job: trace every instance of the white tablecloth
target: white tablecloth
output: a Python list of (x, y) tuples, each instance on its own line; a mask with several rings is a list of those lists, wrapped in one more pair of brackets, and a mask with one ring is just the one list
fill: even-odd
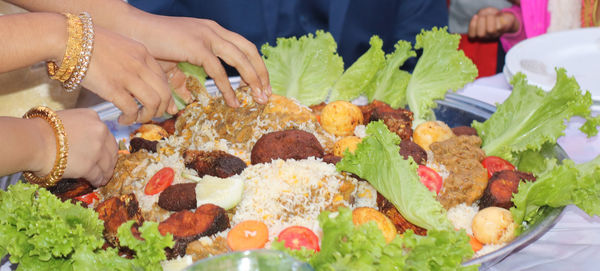
[[(556, 224), (545, 234), (539, 239), (522, 249), (514, 252), (502, 261), (493, 266), (488, 270), (541, 270), (545, 271), (556, 270), (600, 270), (600, 217), (590, 217), (575, 206), (568, 206)], [(585, 122), (580, 118), (573, 118), (567, 125), (564, 136), (558, 139), (558, 143), (567, 153), (571, 159), (577, 163), (587, 162), (600, 154), (600, 136), (588, 138), (577, 129)], [(501, 73), (494, 76), (479, 79), (469, 84), (463, 89), (457, 93), (491, 104), (502, 102), (510, 95), (511, 86), (507, 82)]]

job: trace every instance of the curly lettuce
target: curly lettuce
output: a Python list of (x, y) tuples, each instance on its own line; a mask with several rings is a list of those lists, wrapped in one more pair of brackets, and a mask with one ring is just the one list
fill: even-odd
[(414, 114), (414, 126), (424, 121), (434, 119), (433, 110), (437, 105), (434, 100), (444, 98), (446, 93), (450, 90), (456, 91), (475, 79), (478, 73), (477, 67), (473, 63), (464, 53), (461, 49), (457, 51), (461, 35), (448, 33), (446, 27), (442, 28), (435, 27), (429, 31), (422, 30), (421, 34), (417, 35), (416, 40), (415, 49), (423, 49), (423, 53), (416, 65), (406, 89), (406, 97), (409, 108)]
[(415, 57), (416, 55), (415, 51), (413, 51), (410, 43), (406, 41), (398, 41), (395, 45), (395, 51), (385, 56), (385, 65), (376, 75), (374, 80), (368, 86), (365, 91), (370, 101), (377, 100), (385, 102), (394, 108), (397, 108), (406, 105), (406, 89), (411, 76), (408, 72), (400, 69), (400, 68), (408, 58)]
[(338, 170), (353, 173), (366, 180), (380, 193), (397, 208), (400, 213), (410, 222), (428, 230), (452, 230), (453, 227), (447, 218), (445, 210), (435, 197), (435, 193), (428, 190), (419, 180), (417, 173), (417, 166), (412, 159), (406, 160), (400, 156), (398, 146), (400, 139), (396, 134), (389, 131), (382, 121), (368, 123), (367, 129), (367, 135), (358, 146), (353, 154), (347, 154), (336, 166)]
[(337, 53), (337, 44), (330, 33), (320, 30), (314, 35), (311, 33), (298, 38), (294, 37), (288, 38), (278, 38), (275, 47), (265, 43), (261, 48), (265, 64), (269, 73), (270, 81), (273, 93), (284, 96), (294, 98), (304, 105), (310, 105), (317, 104), (323, 101), (327, 98), (329, 90), (340, 77), (344, 70), (344, 64), (342, 59)]
[(370, 49), (357, 59), (342, 75), (332, 88), (330, 94), (329, 101), (345, 100), (348, 101), (352, 100), (364, 93), (366, 87), (372, 82), (376, 75), (383, 67), (386, 61), (383, 50), (382, 51), (383, 41), (376, 34), (370, 38)]
[(472, 125), (477, 131), (482, 140), (482, 148), (487, 155), (499, 156), (514, 163), (518, 160), (520, 155), (526, 151), (539, 152), (545, 144), (555, 145), (558, 138), (564, 134), (563, 132), (566, 127), (565, 121), (576, 115), (586, 117), (590, 115), (590, 107), (592, 103), (590, 92), (583, 94), (575, 79), (566, 75), (566, 71), (561, 68), (556, 70), (557, 74), (557, 82), (551, 91), (546, 92), (535, 86), (528, 84), (525, 75), (518, 73), (512, 79), (513, 89), (508, 99), (498, 106), (496, 111), (489, 119), (482, 123), (475, 121)]
[[(143, 245), (129, 247), (136, 252), (137, 257), (131, 260), (123, 258), (118, 255), (118, 250), (114, 248), (101, 249), (105, 242), (103, 235), (103, 222), (95, 211), (69, 202), (63, 202), (46, 190), (35, 185), (22, 183), (9, 186), (8, 191), (0, 191), (0, 250), (0, 258), (10, 253), (9, 261), (19, 265), (18, 269), (29, 270), (132, 270), (160, 268), (160, 260), (165, 259), (164, 248), (173, 246), (172, 236), (161, 236), (158, 232), (156, 223), (146, 222), (140, 229), (142, 236), (145, 240)], [(134, 237), (130, 230), (123, 230), (119, 228), (119, 240), (129, 240)]]
[(421, 236), (414, 234), (410, 229), (401, 236), (399, 235), (391, 242), (387, 244), (381, 231), (373, 221), (359, 226), (354, 225), (352, 219), (352, 210), (341, 207), (337, 213), (323, 212), (319, 215), (319, 223), (324, 232), (321, 241), (321, 251), (314, 254), (298, 251), (292, 251), (281, 246), (275, 247), (287, 252), (298, 258), (309, 262), (315, 270), (477, 270), (477, 265), (464, 267), (460, 264), (474, 255), (469, 243), (469, 239), (464, 230), (458, 231), (429, 231), (427, 236)]

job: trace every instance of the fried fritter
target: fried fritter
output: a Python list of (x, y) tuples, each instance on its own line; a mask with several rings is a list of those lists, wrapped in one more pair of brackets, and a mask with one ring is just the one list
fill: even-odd
[(372, 111), (367, 113), (369, 116), (369, 121), (373, 121), (382, 120), (387, 127), (390, 131), (395, 133), (403, 140), (410, 140), (413, 132), (412, 128), (413, 114), (411, 111), (401, 108), (395, 109), (383, 102), (377, 101), (372, 101)]
[(400, 144), (400, 153), (403, 157), (404, 159), (408, 159), (409, 156), (412, 157), (415, 162), (420, 165), (425, 165), (427, 162), (427, 153), (425, 150), (415, 143), (409, 140), (402, 140)]
[(83, 195), (90, 193), (95, 189), (86, 179), (78, 178), (80, 179), (62, 179), (53, 186), (48, 188), (47, 189), (53, 194), (63, 201), (65, 201)]
[(379, 193), (377, 193), (377, 203), (379, 210), (389, 218), (395, 226), (399, 234), (405, 233), (404, 232), (409, 229), (413, 230), (416, 234), (424, 236), (427, 234), (427, 230), (411, 223), (404, 218), (395, 207), (395, 206), (386, 199)]
[(119, 247), (119, 244), (117, 236), (117, 231), (119, 227), (122, 224), (130, 220), (135, 220), (137, 225), (142, 225), (144, 220), (141, 213), (138, 202), (134, 194), (126, 194), (119, 197), (113, 197), (106, 200), (98, 205), (95, 210), (99, 214), (99, 218), (104, 221), (104, 236), (108, 243), (115, 247)]
[(251, 164), (270, 163), (272, 160), (281, 159), (285, 160), (290, 159), (302, 160), (312, 156), (313, 157), (322, 158), (324, 154), (323, 148), (317, 139), (313, 134), (300, 130), (287, 130), (283, 131), (274, 132), (263, 135), (256, 143), (252, 149), (251, 154)]
[(247, 166), (245, 162), (239, 158), (223, 151), (219, 151), (219, 150), (207, 152), (208, 151), (186, 150), (183, 155), (185, 165), (189, 168), (195, 169), (199, 177), (207, 175), (213, 176), (221, 178), (226, 178), (235, 175), (240, 174)]
[(159, 197), (158, 204), (161, 208), (171, 211), (179, 211), (189, 209), (193, 209), (197, 207), (196, 195), (195, 188), (197, 183), (185, 183), (179, 184), (172, 185), (167, 188), (161, 193)]

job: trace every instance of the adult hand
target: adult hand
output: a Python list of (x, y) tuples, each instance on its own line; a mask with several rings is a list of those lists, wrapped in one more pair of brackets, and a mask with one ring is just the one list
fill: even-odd
[[(84, 178), (90, 182), (93, 186), (97, 187), (105, 185), (112, 175), (117, 159), (117, 155), (118, 147), (115, 139), (107, 127), (99, 118), (96, 112), (90, 109), (69, 109), (71, 110), (58, 111), (57, 114), (62, 121), (67, 137), (68, 151), (67, 166), (63, 176), (66, 178)], [(44, 120), (36, 119), (38, 124), (40, 134), (45, 142), (40, 152), (40, 159), (37, 163), (41, 168), (33, 173), (39, 176), (44, 176), (48, 174), (53, 167), (56, 155), (56, 146), (54, 133), (49, 125)]]
[(497, 38), (506, 33), (513, 33), (518, 31), (520, 27), (520, 24), (515, 15), (509, 12), (502, 12), (498, 9), (493, 7), (488, 7), (480, 10), (477, 14), (473, 16), (469, 24), (468, 35), (470, 38), (493, 39)]
[[(154, 117), (161, 117), (165, 111), (174, 114), (177, 110), (172, 98), (165, 74), (156, 61), (142, 44), (113, 32), (108, 31), (100, 27), (95, 27), (95, 33), (94, 48), (88, 72), (82, 83), (83, 86), (96, 93), (102, 98), (115, 104), (123, 113), (119, 119), (119, 123), (127, 125), (137, 122), (148, 122)], [(143, 106), (139, 110), (136, 100)]]
[(158, 59), (178, 62), (183, 61), (202, 66), (215, 83), (223, 95), (225, 100), (229, 106), (238, 107), (239, 103), (230, 84), (225, 70), (220, 61), (221, 60), (237, 69), (243, 81), (251, 87), (253, 98), (259, 103), (266, 103), (271, 92), (270, 84), (267, 69), (255, 45), (241, 36), (222, 27), (212, 20), (180, 17), (169, 17), (154, 15), (146, 13), (141, 13), (132, 18), (127, 27), (134, 27), (137, 31), (120, 31), (128, 32), (135, 39), (143, 43), (154, 57)]

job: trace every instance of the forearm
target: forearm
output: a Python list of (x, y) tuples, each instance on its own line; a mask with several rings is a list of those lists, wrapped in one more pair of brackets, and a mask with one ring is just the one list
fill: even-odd
[(0, 16), (0, 38), (3, 47), (0, 51), (0, 73), (32, 65), (38, 62), (50, 60), (56, 61), (61, 59), (65, 51), (67, 38), (67, 27), (66, 18), (60, 14), (52, 13), (29, 13), (25, 14), (21, 14)]
[(136, 27), (135, 26), (138, 20), (131, 19), (147, 13), (138, 9), (121, 0), (4, 0), (33, 12), (67, 12), (77, 14), (84, 11), (89, 13), (92, 17), (95, 25), (96, 24), (126, 36), (134, 37)]
[(55, 140), (52, 129), (44, 120), (38, 118), (30, 119), (24, 119), (9, 117), (0, 117), (0, 126), (3, 132), (0, 135), (1, 148), (0, 163), (0, 176), (8, 175), (14, 173), (22, 171), (40, 171), (46, 166), (43, 161), (48, 149), (55, 148)]

